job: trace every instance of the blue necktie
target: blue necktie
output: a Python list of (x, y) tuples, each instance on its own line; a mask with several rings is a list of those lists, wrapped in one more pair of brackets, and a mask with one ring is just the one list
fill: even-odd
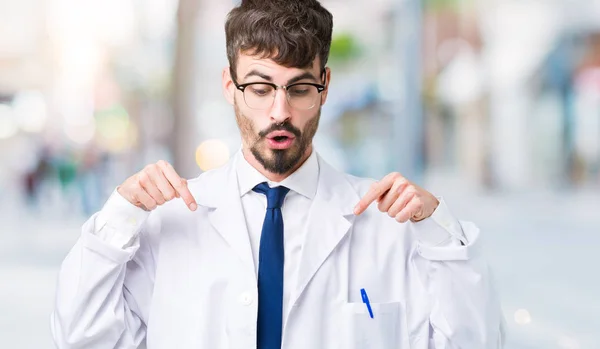
[(282, 336), (283, 290), (284, 266), (284, 227), (281, 209), (285, 196), (290, 189), (281, 186), (270, 188), (267, 183), (262, 183), (253, 188), (255, 192), (264, 194), (267, 198), (267, 209), (261, 233), (259, 255), (258, 286), (257, 349), (280, 349)]

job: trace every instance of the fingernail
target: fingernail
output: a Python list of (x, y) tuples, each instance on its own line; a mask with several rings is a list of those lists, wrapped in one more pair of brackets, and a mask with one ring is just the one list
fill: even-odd
[(189, 206), (189, 208), (193, 211), (195, 211), (197, 209), (197, 205), (195, 203), (191, 203)]
[(359, 206), (356, 206), (354, 209), (354, 214), (357, 215), (359, 211)]

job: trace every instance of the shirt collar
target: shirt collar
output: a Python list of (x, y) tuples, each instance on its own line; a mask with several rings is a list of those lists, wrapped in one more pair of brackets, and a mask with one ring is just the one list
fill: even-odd
[(269, 180), (256, 169), (245, 159), (241, 150), (237, 153), (238, 159), (236, 169), (241, 197), (253, 189), (257, 185), (263, 182), (267, 182), (272, 187), (281, 185), (312, 200), (316, 193), (319, 171), (318, 159), (314, 150), (306, 161), (294, 172), (282, 181), (277, 183)]

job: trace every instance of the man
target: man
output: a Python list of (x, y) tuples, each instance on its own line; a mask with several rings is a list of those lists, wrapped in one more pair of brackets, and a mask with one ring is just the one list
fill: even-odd
[(247, 0), (230, 12), (225, 26), (229, 64), (222, 76), (224, 94), (234, 108), (242, 140), (242, 150), (224, 167), (204, 173), (188, 183), (164, 160), (148, 166), (118, 187), (101, 211), (84, 224), (82, 235), (63, 263), (59, 278), (55, 312), (52, 316), (52, 333), (59, 348), (136, 348), (144, 341), (149, 349), (202, 348), (316, 349), (321, 348), (446, 348), (499, 348), (502, 344), (502, 315), (478, 241), (479, 231), (472, 223), (456, 221), (442, 201), (395, 172), (376, 182), (337, 172), (313, 151), (312, 140), (318, 127), (320, 108), (326, 102), (331, 72), (326, 66), (331, 39), (332, 15), (315, 0)]

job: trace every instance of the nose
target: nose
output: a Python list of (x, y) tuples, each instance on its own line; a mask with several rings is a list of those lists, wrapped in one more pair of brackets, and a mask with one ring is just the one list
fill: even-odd
[(287, 93), (284, 89), (280, 88), (281, 89), (277, 89), (275, 93), (273, 105), (270, 111), (270, 116), (271, 120), (275, 123), (282, 123), (291, 117), (291, 108), (287, 100)]

